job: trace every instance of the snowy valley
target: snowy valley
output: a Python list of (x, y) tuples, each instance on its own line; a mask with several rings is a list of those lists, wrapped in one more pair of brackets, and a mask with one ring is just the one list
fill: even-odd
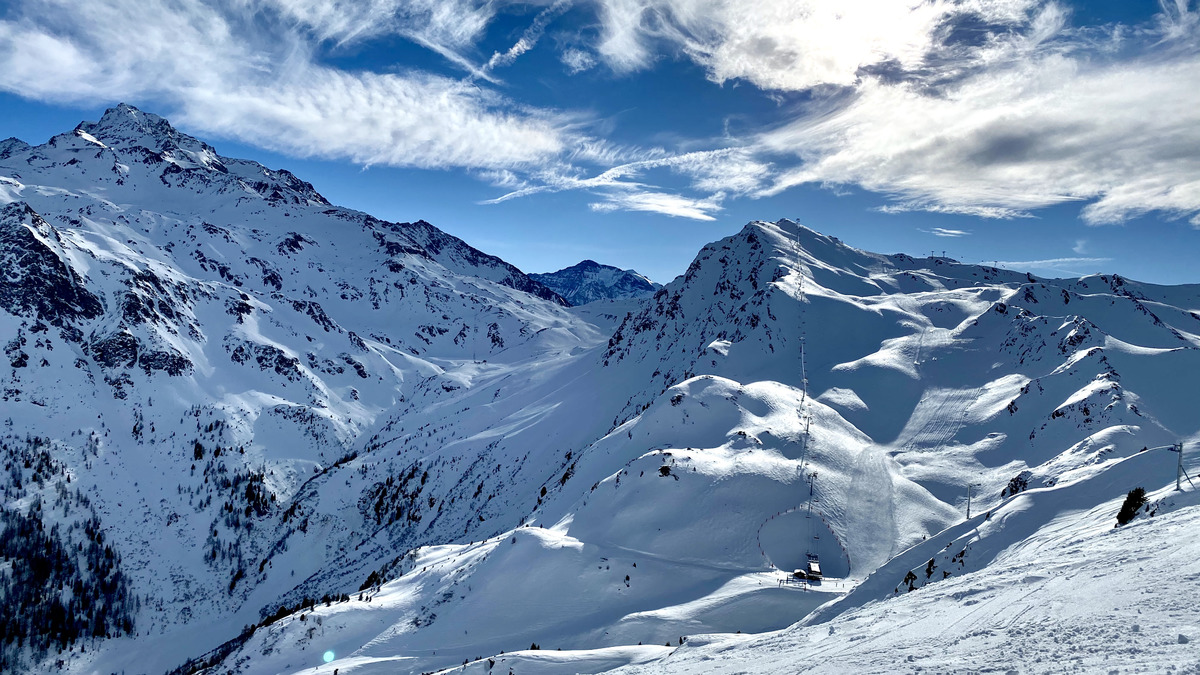
[[(1158, 286), (1111, 275), (1052, 280), (953, 260), (867, 253), (792, 221), (756, 222), (700, 250), (686, 273), (660, 288), (629, 272), (588, 263), (550, 275), (530, 275), (422, 221), (396, 224), (332, 204), (292, 173), (224, 156), (154, 115), (123, 105), (42, 145), (0, 141), (0, 443), (5, 537), (38, 545), (9, 545), (0, 564), (5, 596), (3, 671), (81, 673), (315, 673), (814, 672), (1200, 670), (1200, 546), (1193, 538), (1200, 502), (1187, 479), (1176, 492), (1177, 460), (1194, 476), (1200, 435), (1200, 285)], [(1125, 494), (1142, 486), (1149, 501), (1131, 524), (1113, 528)], [(791, 573), (816, 557), (825, 578), (801, 581)]]

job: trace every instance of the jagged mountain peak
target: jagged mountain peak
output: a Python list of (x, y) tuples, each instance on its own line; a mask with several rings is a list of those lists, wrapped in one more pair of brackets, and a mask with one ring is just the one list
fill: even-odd
[(138, 145), (152, 149), (161, 150), (166, 146), (195, 146), (215, 153), (210, 146), (192, 137), (177, 131), (168, 120), (156, 114), (144, 112), (133, 106), (121, 102), (117, 106), (107, 109), (98, 122), (82, 122), (75, 128), (76, 132), (84, 132), (110, 146)]
[(286, 170), (272, 170), (255, 161), (224, 157), (209, 144), (177, 130), (167, 119), (126, 104), (107, 109), (99, 121), (80, 123), (71, 131), (55, 135), (42, 145), (32, 146), (15, 138), (0, 142), (0, 168), (8, 168), (15, 172), (10, 182), (19, 191), (24, 181), (19, 176), (31, 177), (30, 171), (59, 173), (53, 180), (62, 185), (72, 184), (121, 203), (143, 201), (145, 197), (126, 193), (142, 189), (184, 189), (206, 199), (214, 193), (263, 199), (273, 206), (310, 206), (327, 207), (331, 204), (308, 183)]
[[(1016, 284), (1035, 281), (1034, 277), (1025, 273), (962, 262), (945, 256), (917, 257), (902, 253), (885, 254), (858, 249), (835, 236), (825, 234), (787, 218), (776, 221), (750, 221), (737, 233), (704, 247), (688, 272), (720, 250), (717, 260), (735, 260), (743, 267), (748, 264), (759, 265), (771, 258), (781, 269), (771, 270), (771, 275), (786, 275), (799, 266), (812, 283), (837, 292), (857, 294), (869, 291), (910, 292), (920, 287), (928, 290), (969, 286), (985, 282)], [(728, 251), (738, 251), (732, 257)]]
[(163, 158), (184, 168), (205, 168), (225, 172), (224, 161), (212, 146), (177, 130), (167, 119), (156, 114), (143, 111), (122, 102), (115, 107), (107, 109), (98, 122), (84, 121), (77, 125), (71, 134), (103, 147), (131, 150), (143, 149), (160, 154)]
[(644, 297), (654, 293), (661, 285), (653, 282), (636, 271), (602, 264), (589, 259), (555, 272), (529, 275), (534, 279), (552, 289), (574, 305), (586, 304), (594, 301)]
[(0, 141), (0, 159), (4, 159), (15, 153), (27, 150), (32, 146), (22, 140), (14, 137), (10, 137)]
[[(13, 138), (0, 144), (0, 176), (7, 200), (28, 200), (39, 213), (54, 215), (59, 206), (45, 205), (30, 195), (34, 185), (53, 185), (89, 202), (98, 197), (111, 204), (148, 204), (152, 212), (190, 214), (207, 233), (222, 239), (218, 247), (234, 242), (255, 248), (251, 242), (271, 238), (290, 250), (303, 240), (296, 238), (325, 231), (331, 224), (351, 223), (371, 233), (379, 247), (390, 255), (414, 254), (445, 265), (456, 272), (481, 277), (565, 306), (568, 302), (505, 261), (482, 252), (426, 222), (388, 223), (359, 212), (331, 205), (315, 188), (286, 169), (272, 170), (255, 161), (222, 156), (211, 145), (177, 130), (166, 118), (123, 103), (108, 109), (97, 122), (83, 121), (71, 131), (54, 136), (46, 143), (35, 147)], [(209, 251), (194, 254), (202, 268), (215, 265), (233, 275), (229, 261), (216, 262)], [(296, 218), (322, 222), (306, 235), (296, 230), (304, 226)], [(262, 275), (270, 287), (279, 282), (275, 270), (263, 268)], [(265, 266), (265, 256), (251, 254), (253, 265)], [(78, 226), (78, 215), (58, 216)], [(238, 284), (259, 274), (237, 275)], [(173, 203), (164, 210), (157, 204)]]

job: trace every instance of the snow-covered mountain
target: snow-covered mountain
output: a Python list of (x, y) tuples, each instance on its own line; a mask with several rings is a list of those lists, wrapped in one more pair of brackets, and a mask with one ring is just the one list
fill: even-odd
[[(59, 502), (60, 512), (43, 516), (47, 528), (60, 521), (65, 533), (89, 502), (142, 605), (133, 630), (143, 636), (192, 625), (179, 656), (201, 652), (259, 619), (259, 611), (336, 559), (332, 533), (282, 573), (257, 565), (290, 546), (287, 529), (343, 528), (341, 517), (298, 518), (287, 510), (302, 487), (357, 451), (362, 434), (377, 418), (425, 388), (459, 387), (445, 372), (487, 361), (500, 364), (603, 339), (593, 327), (564, 311), (565, 301), (514, 267), (424, 223), (391, 223), (329, 204), (312, 186), (285, 172), (226, 157), (153, 115), (118, 105), (96, 123), (85, 123), (38, 146), (7, 140), (0, 151), (0, 218), (0, 339), (6, 359), (0, 382), (9, 467), (18, 458), (46, 455), (61, 480), (51, 485), (29, 460), (9, 478), (6, 503)], [(72, 502), (54, 498), (61, 489), (80, 496)], [(184, 659), (164, 653), (163, 669)]]
[[(1160, 287), (1108, 275), (1053, 281), (949, 260), (866, 253), (789, 221), (757, 222), (701, 250), (686, 274), (621, 311), (565, 306), (560, 295), (425, 223), (396, 224), (330, 205), (308, 184), (285, 172), (223, 157), (154, 116), (123, 106), (40, 147), (9, 140), (0, 146), (0, 336), (8, 366), (0, 371), (5, 531), (38, 532), (37, 546), (4, 548), (0, 593), (23, 604), (0, 615), (5, 626), (57, 620), (34, 647), (4, 648), (6, 666), (69, 672), (412, 672), (597, 672), (625, 666), (646, 672), (775, 671), (801, 661), (882, 672), (909, 666), (888, 660), (897, 652), (923, 667), (956, 668), (928, 637), (940, 628), (964, 658), (999, 653), (1006, 641), (1030, 637), (1028, 664), (1060, 665), (1042, 625), (1078, 645), (1081, 668), (1197, 663), (1179, 640), (1198, 619), (1191, 602), (1143, 625), (1156, 636), (1131, 650), (1102, 650), (1101, 594), (1087, 579), (1129, 584), (1104, 612), (1156, 588), (1139, 570), (1191, 580), (1197, 570), (1130, 554), (1128, 546), (1170, 551), (1171, 560), (1196, 559), (1196, 545), (1164, 541), (1200, 515), (1191, 493), (1173, 493), (1176, 455), (1160, 448), (1183, 440), (1185, 467), (1194, 470), (1200, 400), (1200, 286)], [(1153, 511), (1114, 531), (1116, 507), (1131, 488), (1146, 487)], [(812, 585), (782, 582), (816, 554), (827, 578)], [(15, 576), (44, 558), (58, 561), (45, 579)]]
[(654, 294), (662, 285), (651, 281), (637, 272), (597, 263), (591, 260), (585, 260), (577, 264), (551, 273), (528, 275), (533, 279), (552, 289), (573, 305), (581, 305), (600, 300), (614, 300), (645, 297)]
[[(1195, 372), (1196, 326), (1197, 287), (1160, 289), (1109, 276), (1050, 282), (1000, 270), (857, 251), (788, 221), (750, 224), (740, 233), (703, 249), (688, 272), (623, 321), (606, 344), (518, 376), (511, 372), (399, 413), (386, 426), (453, 430), (399, 438), (379, 449), (395, 448), (414, 477), (427, 466), (492, 465), (506, 480), (475, 473), (460, 496), (438, 507), (460, 521), (479, 509), (492, 520), (493, 495), (524, 494), (531, 511), (518, 527), (450, 546), (422, 547), (383, 567), (362, 599), (293, 613), (245, 637), (223, 663), (245, 663), (249, 672), (298, 672), (331, 650), (338, 668), (363, 673), (430, 670), (466, 660), (467, 672), (595, 672), (635, 662), (650, 670), (670, 667), (681, 638), (698, 634), (770, 631), (803, 619), (823, 626), (783, 634), (803, 646), (832, 619), (907, 591), (951, 577), (988, 578), (1013, 563), (1010, 547), (1062, 546), (1062, 527), (1085, 533), (1111, 527), (1120, 497), (1141, 484), (1158, 500), (1168, 500), (1174, 457), (1164, 450), (1138, 451), (1184, 438), (1191, 453), (1197, 429), (1182, 412), (1200, 396), (1191, 384), (1171, 384), (1164, 371)], [(806, 590), (780, 583), (811, 553), (818, 554), (828, 579)], [(974, 518), (964, 523), (966, 487), (975, 482)], [(682, 670), (704, 672), (708, 649)], [(1060, 626), (1087, 618), (1063, 612)], [(398, 494), (420, 492), (413, 479)], [(1163, 642), (1164, 660), (1180, 652)], [(748, 649), (742, 664), (762, 658)], [(1080, 570), (1098, 564), (1084, 555)]]

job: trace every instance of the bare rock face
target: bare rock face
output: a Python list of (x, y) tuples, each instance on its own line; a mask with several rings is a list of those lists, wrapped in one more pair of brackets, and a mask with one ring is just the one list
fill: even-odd
[(24, 202), (14, 202), (0, 209), (0, 269), (5, 270), (0, 280), (0, 308), (14, 315), (37, 319), (58, 327), (98, 317), (104, 310), (101, 300), (85, 288), (82, 278), (64, 261), (60, 234)]

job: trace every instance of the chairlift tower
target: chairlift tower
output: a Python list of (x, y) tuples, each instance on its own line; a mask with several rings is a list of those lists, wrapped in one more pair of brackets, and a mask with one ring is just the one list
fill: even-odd
[(1181, 482), (1182, 478), (1187, 478), (1190, 485), (1194, 486), (1190, 478), (1187, 474), (1183, 466), (1183, 443), (1181, 442), (1170, 446), (1170, 451), (1177, 453), (1177, 468), (1176, 491), (1182, 491)]
[(1187, 479), (1190, 485), (1195, 486), (1183, 466), (1183, 442), (1173, 444), (1164, 446), (1157, 446), (1153, 448), (1143, 448), (1142, 452), (1147, 451), (1166, 450), (1177, 454), (1177, 462), (1176, 491), (1182, 491), (1182, 487), (1181, 483), (1183, 479)]
[(981, 483), (972, 483), (967, 485), (967, 514), (966, 516), (969, 521), (971, 515), (971, 506), (972, 488), (977, 488), (981, 487)]
[(1183, 458), (1182, 445), (1181, 443), (1174, 446), (1173, 451), (1177, 453), (1177, 470), (1176, 491), (1181, 491), (1181, 478), (1183, 470), (1182, 460)]
[(809, 538), (807, 542), (806, 553), (808, 561), (819, 562), (818, 554), (816, 548), (815, 542), (819, 540), (818, 529), (815, 523), (812, 519), (812, 507), (815, 500), (815, 483), (817, 476), (817, 472), (807, 473), (807, 482), (809, 483), (810, 491), (808, 502), (806, 519), (808, 523), (809, 534)]

